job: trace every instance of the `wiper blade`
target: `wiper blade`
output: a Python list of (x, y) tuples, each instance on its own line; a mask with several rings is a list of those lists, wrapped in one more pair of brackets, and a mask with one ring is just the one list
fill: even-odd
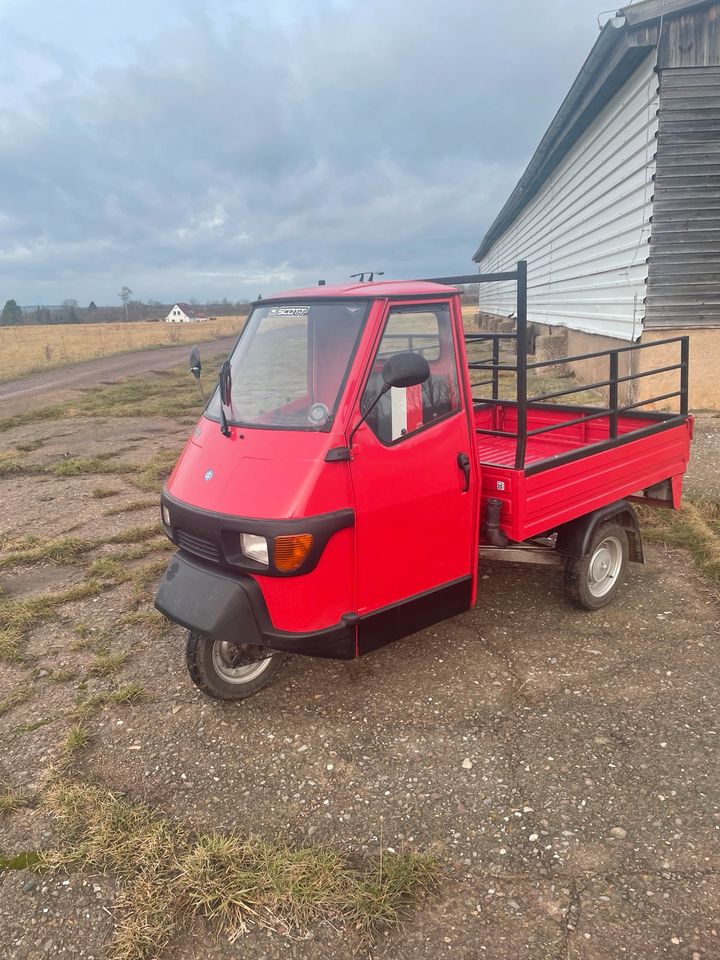
[(231, 406), (232, 402), (232, 382), (231, 365), (229, 360), (225, 360), (221, 366), (219, 373), (220, 415), (220, 429), (222, 434), (226, 437), (230, 437), (231, 433), (225, 411), (225, 406)]

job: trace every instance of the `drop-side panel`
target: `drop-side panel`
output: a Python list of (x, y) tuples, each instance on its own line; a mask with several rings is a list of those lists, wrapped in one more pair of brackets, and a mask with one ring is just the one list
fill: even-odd
[(689, 457), (691, 424), (687, 422), (642, 438), (628, 441), (605, 451), (525, 477), (523, 482), (516, 485), (517, 500), (514, 505), (514, 531), (509, 533), (514, 539), (523, 540), (671, 477), (685, 474)]

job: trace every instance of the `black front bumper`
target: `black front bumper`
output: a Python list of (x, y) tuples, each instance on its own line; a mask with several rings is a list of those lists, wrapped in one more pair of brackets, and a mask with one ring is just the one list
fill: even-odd
[(273, 627), (261, 589), (251, 576), (232, 573), (205, 562), (181, 550), (173, 556), (158, 589), (155, 601), (156, 608), (167, 617), (190, 630), (210, 639), (236, 643), (257, 644), (276, 650), (326, 658), (351, 659), (356, 656), (356, 616), (351, 614), (334, 626), (312, 633), (294, 633), (278, 630)]

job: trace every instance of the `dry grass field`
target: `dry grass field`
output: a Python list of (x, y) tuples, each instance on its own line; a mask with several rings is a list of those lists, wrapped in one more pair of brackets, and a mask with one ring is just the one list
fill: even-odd
[(194, 323), (170, 324), (159, 322), (35, 325), (0, 328), (0, 381), (18, 378), (27, 374), (52, 369), (72, 362), (148, 348), (207, 341), (240, 332), (246, 317), (232, 316)]

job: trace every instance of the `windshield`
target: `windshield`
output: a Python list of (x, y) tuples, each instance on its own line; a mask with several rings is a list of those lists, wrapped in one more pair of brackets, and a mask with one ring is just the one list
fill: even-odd
[[(316, 302), (301, 304), (271, 304), (254, 308), (230, 361), (232, 382), (231, 401), (224, 409), (228, 422), (237, 425), (322, 430), (329, 429), (339, 398), (369, 307), (368, 301)], [(220, 419), (221, 408), (220, 393), (216, 390), (207, 407), (206, 414), (213, 419)]]

